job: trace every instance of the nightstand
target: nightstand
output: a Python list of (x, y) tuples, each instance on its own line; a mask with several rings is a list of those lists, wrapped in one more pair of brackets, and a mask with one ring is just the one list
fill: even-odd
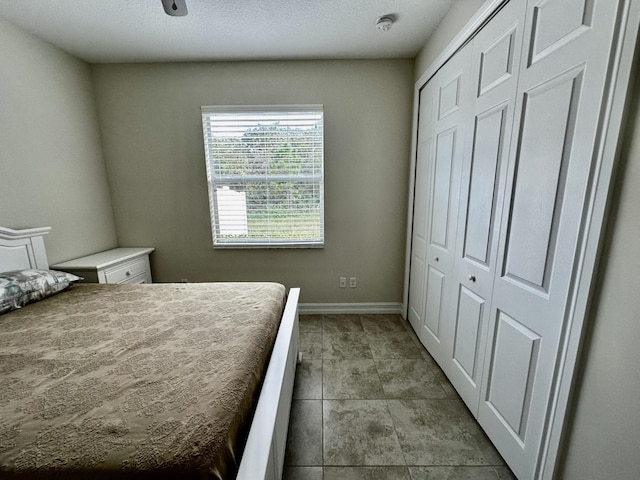
[(118, 248), (98, 253), (53, 265), (49, 268), (75, 274), (84, 278), (83, 282), (90, 283), (129, 284), (152, 283), (149, 255), (153, 252), (155, 248)]

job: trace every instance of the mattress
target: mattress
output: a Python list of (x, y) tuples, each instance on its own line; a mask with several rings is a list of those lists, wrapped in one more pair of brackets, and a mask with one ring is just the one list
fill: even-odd
[(111, 285), (77, 284), (60, 294), (0, 316), (0, 478), (234, 478), (285, 303), (285, 287), (272, 283), (204, 283), (194, 284)]

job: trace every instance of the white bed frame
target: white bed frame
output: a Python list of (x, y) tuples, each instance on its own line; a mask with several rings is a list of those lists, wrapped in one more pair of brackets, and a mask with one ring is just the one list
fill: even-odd
[[(286, 443), (295, 372), (298, 358), (299, 346), (298, 305), (300, 288), (290, 288), (287, 300), (267, 370), (243, 455), (240, 463), (237, 480), (254, 480), (258, 479), (273, 480), (282, 478)], [(44, 236), (50, 232), (51, 227), (46, 227), (16, 230), (0, 227), (0, 272), (30, 268), (49, 269), (44, 242)]]

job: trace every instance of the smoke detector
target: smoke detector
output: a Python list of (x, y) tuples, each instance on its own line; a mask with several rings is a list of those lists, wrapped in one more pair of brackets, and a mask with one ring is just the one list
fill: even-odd
[(390, 30), (394, 22), (394, 17), (390, 15), (386, 15), (379, 17), (376, 21), (376, 26), (378, 30), (383, 31), (385, 32)]

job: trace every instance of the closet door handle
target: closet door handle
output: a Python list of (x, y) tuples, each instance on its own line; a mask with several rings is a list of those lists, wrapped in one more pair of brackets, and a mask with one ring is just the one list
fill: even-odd
[(469, 275), (469, 277), (468, 277), (471, 282), (476, 282), (476, 276), (474, 275)]
[(437, 256), (435, 256), (434, 259), (435, 262), (439, 262), (439, 257)]

